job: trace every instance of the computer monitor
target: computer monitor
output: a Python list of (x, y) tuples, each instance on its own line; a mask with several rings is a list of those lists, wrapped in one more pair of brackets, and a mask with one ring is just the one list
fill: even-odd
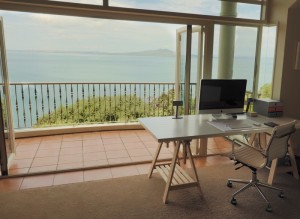
[(246, 88), (247, 80), (245, 79), (202, 79), (201, 82), (200, 92), (199, 111), (200, 114), (235, 114), (242, 113), (244, 109), (245, 97)]

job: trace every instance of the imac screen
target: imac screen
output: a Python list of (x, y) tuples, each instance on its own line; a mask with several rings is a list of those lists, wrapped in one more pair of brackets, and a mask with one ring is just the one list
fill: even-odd
[(232, 113), (239, 113), (243, 112), (244, 105), (245, 101), (245, 96), (247, 80), (243, 79), (202, 79), (201, 82), (200, 94), (199, 109), (199, 113), (209, 113), (213, 114)]

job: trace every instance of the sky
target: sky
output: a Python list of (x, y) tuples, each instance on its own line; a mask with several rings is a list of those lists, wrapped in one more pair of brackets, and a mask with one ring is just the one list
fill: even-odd
[[(128, 52), (158, 49), (167, 49), (175, 51), (176, 45), (176, 29), (184, 26), (182, 25), (154, 23), (99, 19), (86, 18), (29, 13), (0, 11), (0, 16), (3, 17), (6, 46), (6, 50), (39, 50), (62, 51), (87, 51), (110, 52)], [(220, 8), (220, 0), (173, 0), (171, 5), (169, 0), (109, 0), (111, 6), (172, 11), (179, 12), (198, 13), (214, 15), (218, 15)], [(237, 28), (236, 41), (241, 48), (237, 51), (237, 55), (245, 55), (250, 48), (246, 48), (256, 42), (256, 32), (255, 28)], [(256, 8), (246, 8), (242, 6), (238, 8), (238, 17), (254, 17), (259, 13)], [(67, 2), (72, 2), (94, 4), (102, 4), (102, 0), (63, 0)], [(272, 33), (268, 38), (272, 39)], [(218, 28), (215, 33), (218, 34)]]

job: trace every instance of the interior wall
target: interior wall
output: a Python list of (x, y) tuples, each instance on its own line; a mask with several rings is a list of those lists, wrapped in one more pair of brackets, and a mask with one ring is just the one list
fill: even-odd
[(298, 1), (288, 10), (288, 22), (287, 26), (285, 47), (284, 54), (285, 54), (284, 58), (282, 79), (281, 90), (281, 99), (284, 103), (284, 115), (294, 117), (300, 120), (300, 100), (299, 96), (300, 90), (300, 71), (294, 70), (296, 51), (296, 43), (300, 41), (300, 28), (299, 24), (300, 18), (300, 1)]
[[(284, 105), (284, 115), (292, 118), (300, 119), (300, 99), (299, 95), (300, 91), (300, 70), (294, 70), (295, 61), (296, 53), (296, 43), (300, 41), (300, 28), (299, 24), (300, 18), (300, 1), (296, 1), (288, 10), (287, 25), (285, 45), (282, 76), (281, 91), (280, 98)], [(296, 153), (296, 155), (300, 156), (300, 130), (298, 130), (291, 139), (292, 144)]]
[(275, 99), (280, 100), (281, 88), (282, 79), (283, 65), (286, 36), (286, 35), (288, 11), (291, 6), (297, 1), (295, 0), (269, 0), (270, 10), (270, 14), (267, 15), (267, 20), (269, 24), (278, 24), (277, 35), (277, 41), (276, 50), (274, 71), (273, 82), (272, 98)]

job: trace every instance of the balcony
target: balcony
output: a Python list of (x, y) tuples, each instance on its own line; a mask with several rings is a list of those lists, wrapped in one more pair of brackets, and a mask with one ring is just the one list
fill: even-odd
[[(168, 116), (174, 114), (172, 103), (174, 99), (175, 83), (10, 83), (12, 110), (16, 138), (16, 155), (10, 162), (10, 174), (34, 174), (42, 172), (61, 172), (71, 170), (77, 170), (142, 164), (151, 162), (157, 145), (156, 140), (137, 123), (137, 118), (152, 116)], [(232, 148), (224, 138), (209, 139), (208, 148), (209, 155), (227, 152)], [(196, 84), (191, 84), (190, 89), (191, 98), (190, 103), (190, 114), (195, 114)], [(164, 147), (159, 158), (161, 160), (170, 160), (173, 150), (173, 144), (168, 147)]]
[[(0, 182), (0, 191), (14, 190), (63, 184), (120, 177), (134, 175), (147, 174), (157, 143), (146, 130), (120, 130), (118, 131), (107, 131), (93, 132), (36, 137), (17, 139), (17, 153), (10, 166), (9, 174), (14, 175), (24, 175), (22, 174), (32, 175), (31, 177), (11, 179), (5, 179)], [(208, 154), (213, 155), (220, 154), (231, 150), (231, 143), (222, 137), (209, 139), (208, 144)], [(226, 157), (220, 156), (196, 157), (195, 160), (196, 166), (200, 167), (228, 163), (232, 162)], [(168, 160), (172, 157), (173, 146), (171, 143), (168, 148), (164, 145), (159, 158), (161, 160)], [(50, 174), (43, 176), (33, 176), (41, 172)], [(184, 168), (190, 168), (188, 161), (187, 165), (183, 165)]]

